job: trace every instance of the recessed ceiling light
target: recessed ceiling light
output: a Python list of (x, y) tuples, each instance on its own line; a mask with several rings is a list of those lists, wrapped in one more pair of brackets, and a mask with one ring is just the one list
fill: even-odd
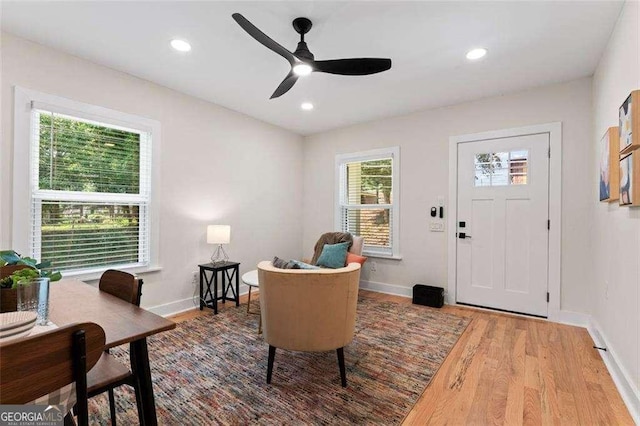
[(177, 39), (173, 39), (170, 44), (176, 50), (182, 52), (187, 52), (191, 50), (191, 45), (187, 42), (183, 40)]
[(312, 72), (312, 68), (310, 65), (302, 63), (303, 64), (298, 64), (293, 67), (293, 71), (296, 75), (300, 76), (304, 76), (308, 75)]
[(308, 111), (313, 109), (314, 107), (315, 106), (311, 103), (309, 102), (305, 102), (301, 104), (301, 109)]
[(475, 60), (479, 59), (483, 57), (487, 54), (487, 49), (483, 48), (476, 48), (471, 50), (466, 54), (466, 58), (470, 60)]

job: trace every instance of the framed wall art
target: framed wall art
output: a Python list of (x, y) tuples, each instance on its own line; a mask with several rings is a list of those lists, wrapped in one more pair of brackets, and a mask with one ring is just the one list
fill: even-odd
[(599, 200), (603, 202), (613, 202), (619, 199), (620, 170), (619, 159), (619, 142), (618, 127), (611, 127), (604, 134), (600, 142), (599, 189)]
[(640, 147), (640, 90), (636, 90), (631, 93), (620, 107), (619, 110), (619, 144), (620, 154), (624, 155), (639, 147)]
[(620, 162), (620, 173), (619, 204), (626, 206), (640, 206), (640, 185), (638, 182), (638, 178), (640, 175), (640, 151), (634, 151), (621, 157)]

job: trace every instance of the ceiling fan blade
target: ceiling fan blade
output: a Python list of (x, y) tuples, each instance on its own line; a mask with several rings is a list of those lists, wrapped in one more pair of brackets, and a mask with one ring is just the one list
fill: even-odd
[(391, 69), (391, 59), (381, 58), (353, 58), (351, 59), (341, 59), (333, 60), (315, 61), (313, 65), (314, 71), (343, 75), (366, 75), (373, 74), (385, 71)]
[(266, 47), (283, 57), (293, 66), (297, 59), (292, 53), (269, 37), (260, 30), (242, 15), (238, 13), (235, 13), (231, 15), (235, 21), (250, 35), (259, 42)]
[(291, 89), (296, 82), (299, 77), (291, 70), (285, 78), (280, 84), (271, 96), (270, 99), (273, 99), (279, 97)]

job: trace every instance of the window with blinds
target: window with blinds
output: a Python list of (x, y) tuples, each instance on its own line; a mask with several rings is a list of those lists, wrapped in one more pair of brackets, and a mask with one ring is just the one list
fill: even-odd
[(31, 202), (31, 250), (34, 258), (50, 260), (56, 269), (64, 271), (83, 271), (108, 267), (147, 266), (150, 258), (149, 238), (150, 166), (150, 134), (148, 130), (128, 128), (112, 123), (91, 120), (34, 104), (32, 111), (31, 175), (32, 179)]
[(397, 197), (397, 179), (398, 147), (386, 150), (379, 150), (362, 153), (341, 155), (337, 156), (337, 163), (339, 170), (339, 201), (338, 205), (339, 229), (345, 232), (364, 237), (365, 246), (364, 250), (368, 255), (398, 256), (397, 229), (398, 206)]

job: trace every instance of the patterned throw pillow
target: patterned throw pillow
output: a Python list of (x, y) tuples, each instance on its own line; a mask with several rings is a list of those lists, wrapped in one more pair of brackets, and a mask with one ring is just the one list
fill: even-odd
[(295, 260), (293, 260), (289, 261), (299, 266), (300, 269), (320, 269), (320, 267), (306, 263), (301, 261)]
[(348, 249), (351, 242), (340, 243), (331, 245), (329, 244), (325, 244), (322, 251), (320, 256), (317, 261), (317, 265), (335, 269), (344, 267)]
[(300, 266), (295, 264), (291, 261), (287, 261), (276, 256), (275, 256), (272, 261), (272, 265), (277, 268), (282, 269), (300, 269)]

